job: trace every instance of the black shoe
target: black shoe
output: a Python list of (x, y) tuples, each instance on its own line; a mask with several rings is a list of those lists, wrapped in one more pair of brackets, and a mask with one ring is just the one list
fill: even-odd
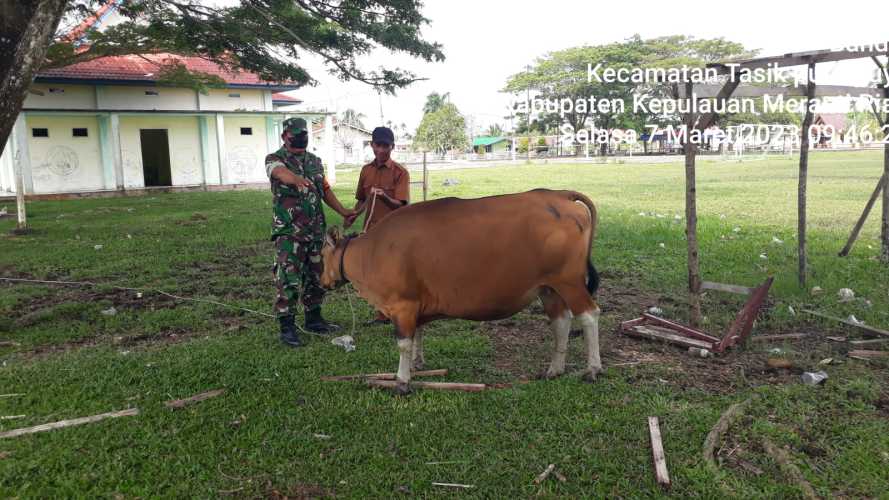
[(305, 312), (305, 326), (306, 330), (323, 335), (330, 334), (342, 330), (340, 326), (326, 321), (321, 315), (321, 310), (320, 308)]
[(295, 325), (294, 315), (289, 315), (287, 316), (283, 316), (278, 318), (280, 326), (280, 339), (282, 343), (295, 348), (303, 345), (298, 335)]

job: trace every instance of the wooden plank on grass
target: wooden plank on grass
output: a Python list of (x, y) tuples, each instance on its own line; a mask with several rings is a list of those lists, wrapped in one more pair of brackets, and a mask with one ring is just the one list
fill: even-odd
[(164, 403), (168, 408), (175, 409), (183, 408), (188, 405), (216, 397), (224, 393), (226, 389), (219, 389), (198, 394), (185, 399), (171, 400)]
[(662, 441), (658, 417), (653, 416), (649, 416), (648, 420), (653, 458), (654, 462), (657, 483), (668, 488), (671, 484), (665, 458), (665, 454)]
[[(370, 379), (383, 380), (395, 380), (397, 374), (393, 372), (388, 372), (386, 373), (362, 374), (353, 375), (331, 376), (322, 376), (321, 381), (344, 381)], [(428, 370), (411, 372), (412, 377), (421, 377), (444, 376), (448, 375), (448, 369), (437, 369), (433, 370)]]
[(717, 282), (702, 281), (701, 286), (702, 289), (712, 290), (745, 295), (750, 295), (754, 290), (753, 288), (736, 285), (719, 283)]
[(651, 325), (638, 325), (626, 331), (628, 334), (651, 339), (664, 341), (681, 345), (687, 347), (695, 347), (712, 350), (713, 344), (711, 343), (682, 336), (672, 333), (667, 329)]
[(889, 338), (877, 338), (879, 339), (863, 340), (848, 341), (849, 345), (859, 346), (863, 346), (879, 344), (889, 342)]
[(828, 319), (858, 328), (864, 331), (875, 334), (889, 337), (889, 331), (879, 329), (862, 324), (856, 323), (837, 317), (806, 309), (802, 309), (802, 312), (826, 319)]
[(797, 340), (805, 338), (810, 335), (807, 333), (792, 333), (790, 334), (762, 335), (750, 337), (751, 340), (756, 341), (774, 341), (793, 340)]
[(73, 426), (96, 422), (104, 419), (138, 415), (139, 411), (137, 407), (125, 410), (112, 412), (86, 417), (66, 420), (24, 428), (17, 429), (0, 433), (0, 438), (9, 438), (34, 433), (47, 431), (65, 427)]
[(870, 359), (885, 358), (889, 358), (889, 351), (865, 350), (851, 350), (847, 353), (849, 357), (852, 357), (862, 359)]
[[(488, 388), (485, 384), (444, 382), (411, 382), (409, 385), (414, 388), (438, 390), (456, 390), (468, 392), (481, 392)], [(368, 379), (367, 384), (373, 387), (390, 388), (396, 388), (400, 383), (396, 380), (390, 380)]]

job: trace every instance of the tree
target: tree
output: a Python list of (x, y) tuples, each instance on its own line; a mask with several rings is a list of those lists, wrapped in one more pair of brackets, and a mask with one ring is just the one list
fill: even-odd
[[(285, 81), (300, 85), (312, 85), (317, 83), (299, 62), (299, 57), (310, 53), (320, 56), (332, 73), (345, 80), (358, 80), (390, 93), (417, 80), (415, 74), (395, 68), (366, 69), (358, 66), (356, 59), (380, 47), (414, 56), (430, 62), (444, 60), (440, 45), (423, 39), (420, 30), (429, 21), (420, 13), (421, 1), (414, 0), (241, 0), (235, 5), (224, 7), (198, 0), (129, 0), (115, 4), (124, 21), (102, 31), (90, 30), (83, 34), (88, 43), (74, 44), (84, 37), (65, 36), (59, 26), (64, 17), (63, 26), (74, 26), (111, 0), (0, 0), (0, 23), (3, 35), (0, 39), (0, 153), (4, 146), (35, 74), (41, 69), (64, 66), (105, 56), (163, 52), (204, 57), (229, 69), (244, 68), (269, 81)], [(173, 62), (159, 73), (172, 76), (181, 85), (185, 69)], [(207, 84), (202, 75), (191, 75), (195, 85)]]
[(439, 109), (449, 101), (450, 93), (438, 94), (438, 92), (433, 92), (427, 96), (426, 102), (423, 108), (424, 115), (435, 112)]
[[(677, 122), (679, 118), (646, 115), (633, 113), (632, 105), (633, 95), (652, 94), (662, 98), (670, 95), (670, 86), (662, 84), (640, 84), (629, 82), (602, 82), (588, 78), (588, 65), (600, 63), (606, 68), (625, 69), (653, 67), (700, 66), (716, 60), (751, 55), (742, 45), (722, 39), (700, 40), (680, 35), (645, 40), (637, 35), (624, 41), (602, 45), (577, 47), (551, 52), (537, 59), (530, 69), (510, 76), (503, 90), (522, 99), (530, 93), (541, 99), (559, 101), (567, 99), (574, 103), (591, 98), (623, 101), (624, 110), (602, 111), (574, 107), (562, 116), (558, 113), (538, 113), (536, 119), (528, 120), (528, 111), (517, 110), (518, 132), (554, 133), (562, 123), (568, 123), (575, 132), (587, 126), (589, 120), (593, 119), (598, 129), (631, 128), (642, 134), (647, 123)], [(580, 155), (580, 148), (575, 148), (576, 153)], [(608, 146), (603, 144), (603, 154)]]
[(443, 154), (450, 150), (467, 148), (468, 144), (466, 133), (466, 121), (453, 103), (445, 103), (438, 110), (425, 114), (417, 130), (414, 143), (419, 146)]
[(490, 136), (497, 137), (502, 136), (504, 132), (503, 131), (502, 126), (499, 124), (495, 123), (495, 124), (490, 125), (487, 131), (487, 135)]
[(363, 123), (363, 119), (367, 117), (363, 114), (353, 109), (349, 108), (341, 113), (340, 121), (345, 124), (351, 125), (359, 128), (366, 129), (365, 125)]

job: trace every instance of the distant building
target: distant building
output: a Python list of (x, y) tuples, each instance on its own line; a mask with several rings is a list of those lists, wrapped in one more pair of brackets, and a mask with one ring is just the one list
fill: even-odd
[[(335, 117), (331, 121), (333, 132), (333, 151), (332, 156), (337, 164), (349, 164), (361, 166), (373, 159), (373, 153), (371, 148), (372, 132), (360, 126), (340, 121)], [(314, 124), (313, 136), (317, 141), (322, 142), (328, 122)]]
[[(330, 121), (330, 113), (302, 113), (291, 110), (301, 100), (283, 93), (298, 88), (294, 84), (265, 82), (249, 71), (232, 72), (203, 58), (164, 54), (137, 55), (106, 57), (38, 72), (0, 160), (0, 193), (15, 193), (15, 160), (21, 164), (25, 194), (110, 192), (159, 188), (229, 186), (268, 182), (264, 166), (264, 156), (280, 147), (280, 123), (290, 116), (304, 116), (307, 120)], [(158, 84), (160, 67), (172, 61), (184, 65), (188, 70), (212, 74), (224, 80), (224, 88), (212, 88), (204, 93), (191, 89)], [(325, 162), (331, 182), (335, 182), (332, 136), (319, 135), (310, 138), (310, 146)], [(91, 22), (98, 22), (116, 14), (101, 9)], [(81, 26), (70, 33), (84, 32)]]
[(511, 141), (508, 137), (490, 136), (481, 136), (473, 138), (472, 148), (475, 153), (505, 152), (511, 150)]
[(814, 137), (818, 141), (812, 146), (821, 148), (834, 147), (839, 143), (842, 142), (845, 136), (848, 121), (846, 113), (819, 113), (814, 116), (813, 122), (813, 126), (817, 128), (818, 133), (813, 132)]

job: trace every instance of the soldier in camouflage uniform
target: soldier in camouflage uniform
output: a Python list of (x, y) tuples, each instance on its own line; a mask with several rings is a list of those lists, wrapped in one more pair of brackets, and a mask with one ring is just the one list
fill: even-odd
[(271, 238), (275, 243), (277, 254), (275, 268), (277, 291), (275, 311), (280, 323), (281, 341), (296, 348), (302, 344), (295, 328), (294, 308), (299, 300), (303, 303), (305, 314), (305, 329), (324, 334), (339, 330), (338, 326), (324, 320), (320, 313), (324, 291), (318, 282), (322, 269), (321, 250), (326, 226), (322, 205), (322, 200), (344, 217), (353, 217), (354, 211), (343, 207), (332, 191), (324, 176), (324, 171), (320, 158), (305, 150), (308, 144), (307, 122), (301, 118), (290, 118), (283, 123), (283, 147), (266, 157), (266, 169), (271, 182), (274, 215)]

